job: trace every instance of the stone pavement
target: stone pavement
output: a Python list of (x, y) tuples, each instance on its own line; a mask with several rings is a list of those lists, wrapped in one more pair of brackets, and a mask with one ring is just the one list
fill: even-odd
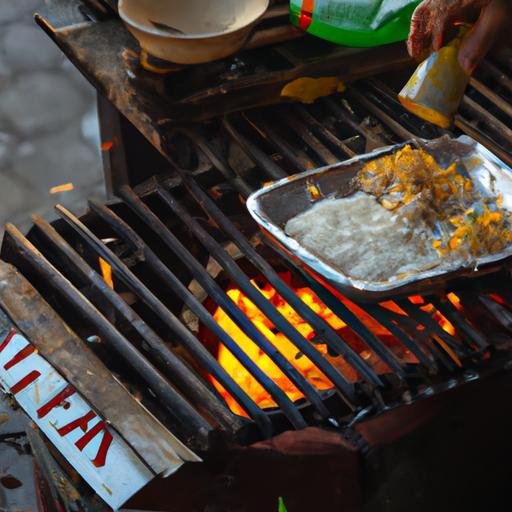
[[(53, 205), (60, 202), (76, 212), (84, 211), (87, 196), (104, 197), (94, 90), (64, 57), (55, 45), (33, 21), (32, 15), (45, 0), (0, 0), (0, 231), (6, 222), (12, 222), (25, 231), (30, 227), (30, 216), (35, 213), (51, 219), (53, 215)], [(50, 195), (50, 188), (72, 182), (75, 190)]]

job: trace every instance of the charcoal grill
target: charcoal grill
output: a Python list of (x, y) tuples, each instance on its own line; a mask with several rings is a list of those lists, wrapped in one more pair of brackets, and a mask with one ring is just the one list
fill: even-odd
[[(91, 201), (84, 216), (57, 206), (58, 220), (51, 224), (38, 217), (27, 236), (8, 224), (0, 256), (35, 287), (61, 318), (85, 341), (76, 354), (93, 351), (107, 367), (165, 426), (207, 461), (183, 471), (132, 505), (159, 510), (272, 510), (282, 495), (290, 510), (357, 510), (359, 505), (340, 491), (341, 455), (335, 452), (296, 459), (244, 458), (244, 448), (287, 431), (315, 427), (340, 433), (362, 457), (363, 474), (353, 482), (365, 481), (364, 503), (367, 510), (395, 510), (466, 507), (472, 511), (502, 505), (507, 488), (502, 464), (510, 457), (510, 413), (506, 397), (510, 387), (512, 312), (511, 276), (508, 268), (472, 281), (449, 281), (436, 294), (373, 305), (346, 301), (266, 242), (245, 210), (244, 199), (263, 184), (308, 169), (331, 164), (375, 148), (418, 137), (434, 138), (446, 133), (405, 113), (395, 97), (412, 66), (399, 45), (365, 52), (338, 49), (290, 30), (280, 17), (279, 3), (273, 25), (264, 27), (257, 44), (232, 59), (195, 68), (163, 69), (161, 62), (151, 73), (141, 66), (136, 46), (115, 16), (115, 2), (52, 0), (37, 21), (98, 90), (107, 187), (115, 197), (106, 204)], [(508, 127), (512, 113), (512, 53), (506, 50), (487, 59), (473, 78), (456, 121), (455, 134), (469, 134), (511, 165), (512, 133)], [(260, 331), (226, 293), (228, 285), (238, 287), (285, 337), (332, 382), (332, 388), (321, 392)], [(281, 103), (280, 92), (285, 84), (301, 76), (339, 76), (354, 83), (345, 91), (306, 105)], [(294, 402), (214, 319), (212, 304), (223, 309), (240, 330), (266, 354), (304, 397)], [(225, 345), (277, 404), (263, 410), (216, 360), (218, 342)], [(267, 283), (315, 330), (314, 343), (302, 335), (251, 282)], [(299, 298), (292, 285), (309, 287), (348, 327), (341, 335)], [(212, 375), (245, 412), (245, 416), (234, 415), (213, 384)], [(0, 295), (0, 300), (16, 323), (16, 302), (8, 285)], [(264, 471), (274, 483), (259, 490), (249, 484)], [(369, 326), (368, 318), (395, 340), (398, 352)], [(101, 273), (100, 260), (113, 270), (113, 288)], [(281, 473), (299, 460), (304, 468), (286, 479)], [(169, 508), (168, 496), (181, 489), (175, 508)], [(331, 361), (342, 357), (345, 371)], [(214, 343), (205, 343), (204, 331)], [(326, 346), (328, 358), (318, 349)]]

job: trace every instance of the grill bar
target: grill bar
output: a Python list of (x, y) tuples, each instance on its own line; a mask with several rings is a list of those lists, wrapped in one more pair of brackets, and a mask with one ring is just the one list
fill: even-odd
[[(109, 210), (103, 209), (101, 213), (104, 218), (119, 236), (125, 241), (132, 245), (134, 251), (142, 251), (145, 260), (164, 282), (170, 283), (169, 288), (173, 290), (183, 302), (225, 345), (231, 352), (269, 393), (282, 408), (289, 419), (296, 428), (303, 428), (306, 424), (295, 406), (283, 391), (263, 372), (253, 362), (232, 338), (222, 329), (205, 308), (181, 282), (160, 260), (146, 245), (138, 235), (119, 217)], [(251, 405), (248, 411), (268, 429), (268, 419), (262, 414), (260, 410)], [(93, 208), (98, 212), (100, 207), (96, 204)], [(216, 367), (219, 364), (215, 362)]]
[[(170, 414), (178, 420), (180, 424), (189, 426), (192, 431), (204, 437), (211, 427), (202, 416), (183, 399), (176, 391), (138, 351), (127, 339), (123, 337), (105, 317), (95, 308), (93, 304), (68, 281), (13, 225), (6, 225), (6, 231), (18, 250), (18, 254), (41, 276), (65, 297), (90, 323), (96, 327), (115, 352), (131, 366), (148, 385), (162, 402)], [(233, 415), (233, 421), (236, 425), (237, 419)]]
[(505, 100), (497, 94), (491, 89), (483, 83), (477, 79), (473, 77), (470, 81), (471, 86), (480, 93), (484, 96), (490, 101), (496, 105), (505, 113), (512, 118), (512, 106)]
[(265, 140), (279, 152), (297, 169), (311, 169), (315, 167), (314, 163), (303, 150), (292, 147), (277, 131), (272, 128), (271, 124), (261, 120), (256, 121), (244, 114), (244, 117), (248, 122)]
[(480, 142), (496, 155), (509, 166), (512, 166), (512, 158), (508, 152), (501, 147), (489, 136), (480, 129), (476, 127), (469, 121), (462, 116), (458, 114), (456, 114), (454, 124), (458, 128), (467, 135)]
[(392, 371), (402, 378), (406, 376), (401, 364), (396, 357), (339, 299), (325, 287), (319, 284), (317, 280), (308, 276), (303, 272), (299, 271), (304, 277), (312, 288), (335, 314), (345, 322), (367, 345), (372, 350), (387, 364)]
[[(304, 395), (308, 398), (315, 407), (320, 415), (326, 419), (330, 417), (330, 413), (324, 405), (320, 394), (272, 344), (226, 294), (216, 282), (196, 260), (177, 238), (153, 215), (148, 220), (146, 211), (143, 219), (155, 232), (176, 256), (187, 266), (191, 273), (209, 295), (230, 317), (246, 335), (250, 337), (259, 348), (269, 356), (272, 360)], [(114, 215), (111, 211), (109, 216), (104, 215), (106, 208), (96, 205), (92, 205), (92, 209), (106, 220), (112, 219)]]
[(159, 187), (156, 194), (178, 215), (204, 244), (215, 260), (219, 262), (235, 281), (240, 288), (249, 298), (288, 339), (293, 342), (299, 351), (309, 358), (342, 392), (349, 401), (353, 399), (353, 391), (351, 386), (344, 376), (324, 359), (323, 357), (286, 319), (251, 283), (246, 276), (229, 256), (188, 213), (167, 191)]
[(207, 157), (229, 183), (244, 197), (248, 197), (254, 190), (245, 180), (236, 173), (224, 158), (213, 150), (205, 139), (200, 134), (181, 128), (175, 132), (180, 133), (193, 140), (202, 153)]
[(422, 342), (423, 345), (427, 347), (430, 352), (437, 360), (441, 362), (448, 371), (452, 371), (455, 369), (451, 359), (447, 356), (445, 352), (439, 348), (437, 344), (432, 341), (429, 331), (424, 331), (420, 330), (424, 327), (416, 318), (392, 312), (380, 305), (378, 307), (381, 313), (389, 317), (391, 321), (395, 323), (401, 329), (406, 332), (409, 336)]
[(492, 76), (499, 84), (509, 92), (512, 93), (512, 80), (494, 64), (488, 60), (486, 60), (480, 63), (480, 69), (484, 71), (488, 74)]
[(136, 330), (147, 345), (149, 354), (158, 361), (166, 377), (175, 382), (182, 393), (190, 395), (194, 402), (199, 404), (214, 418), (228, 426), (232, 424), (231, 415), (226, 408), (218, 399), (190, 369), (171, 351), (167, 347), (164, 342), (127, 304), (118, 294), (107, 285), (102, 277), (93, 269), (87, 263), (65, 240), (54, 228), (41, 218), (35, 217), (34, 221), (35, 225), (51, 246), (67, 258), (67, 264), (74, 268), (85, 282), (93, 286), (95, 290), (113, 306), (117, 314)]
[(231, 239), (248, 259), (265, 277), (271, 285), (296, 312), (308, 323), (312, 326), (318, 336), (325, 340), (328, 345), (334, 352), (339, 354), (369, 382), (375, 385), (382, 385), (382, 381), (357, 353), (351, 349), (329, 325), (329, 324), (319, 317), (306, 305), (302, 301), (289, 286), (285, 284), (268, 262), (262, 257), (257, 252), (235, 226), (221, 211), (218, 207), (192, 178), (184, 171), (178, 170), (186, 187), (206, 213)]
[(278, 180), (287, 177), (287, 175), (277, 164), (252, 142), (243, 135), (237, 131), (229, 120), (225, 118), (222, 123), (228, 134), (237, 142), (247, 155), (251, 157), (254, 161), (260, 165), (264, 172), (268, 175), (269, 179)]
[[(297, 113), (301, 120), (322, 138), (323, 138), (339, 149), (342, 153), (342, 158), (352, 158), (358, 154), (352, 150), (331, 131), (327, 128), (303, 107), (299, 106), (297, 110)], [(339, 159), (335, 160), (339, 162)]]
[[(312, 126), (308, 125), (305, 118), (308, 114), (302, 116), (302, 120), (298, 116), (291, 113), (287, 113), (284, 118), (287, 124), (291, 129), (294, 132), (298, 135), (303, 142), (309, 146), (319, 159), (320, 165), (331, 165), (337, 163), (340, 159), (333, 154), (316, 136), (311, 129), (315, 127), (315, 122)], [(300, 113), (300, 107), (296, 113)]]
[(409, 315), (407, 316), (418, 319), (419, 323), (430, 329), (433, 333), (442, 338), (450, 347), (453, 350), (460, 356), (468, 356), (468, 351), (460, 343), (459, 341), (449, 334), (436, 322), (432, 318), (429, 314), (425, 312), (415, 305), (411, 303), (409, 299), (400, 299), (395, 302)]
[(417, 357), (418, 361), (431, 370), (437, 372), (438, 370), (437, 364), (431, 360), (414, 339), (407, 335), (404, 331), (400, 329), (394, 324), (386, 313), (384, 313), (380, 307), (369, 304), (359, 304), (360, 307), (374, 318), (393, 335), (398, 339)]
[(325, 98), (322, 102), (336, 117), (340, 121), (352, 129), (353, 131), (366, 139), (367, 143), (374, 147), (380, 147), (391, 141), (385, 140), (381, 135), (377, 135), (375, 131), (368, 128), (366, 124), (357, 121), (353, 112), (351, 113), (345, 109), (331, 98)]
[[(227, 253), (188, 213), (166, 190), (158, 187), (157, 194), (165, 203), (191, 230), (204, 245), (213, 257), (231, 276), (244, 293), (290, 341), (292, 341), (299, 351), (309, 358), (333, 383), (345, 396), (349, 402), (353, 399), (351, 386), (346, 378), (327, 361), (286, 319), (253, 285)], [(124, 188), (119, 195), (142, 217), (144, 213), (149, 214), (143, 204), (131, 190)]]
[(479, 296), (479, 300), (497, 321), (510, 332), (512, 332), (512, 313), (507, 309), (497, 302), (491, 298), (483, 295)]
[[(245, 410), (255, 418), (253, 420), (262, 422), (265, 429), (266, 419), (261, 417), (261, 411), (252, 400), (228, 374), (220, 366), (206, 349), (179, 320), (130, 270), (126, 265), (91, 232), (85, 225), (70, 212), (61, 206), (57, 206), (57, 211), (63, 220), (101, 257), (111, 265), (117, 277), (134, 293), (140, 297), (148, 306), (154, 310), (180, 341), (209, 372), (222, 384)], [(236, 427), (238, 422), (233, 415), (226, 410), (223, 417)], [(99, 212), (109, 217), (110, 210), (103, 208), (99, 208)]]
[(368, 93), (366, 97), (354, 88), (349, 89), (349, 96), (356, 100), (387, 126), (399, 137), (405, 141), (414, 138), (414, 134), (399, 123), (381, 107), (383, 106), (380, 100), (373, 93)]
[(428, 297), (428, 299), (437, 310), (444, 316), (463, 334), (470, 344), (476, 345), (479, 349), (484, 350), (488, 349), (489, 345), (484, 335), (477, 329), (472, 326), (465, 320), (463, 316), (455, 307), (449, 299), (440, 296), (438, 297)]
[(462, 109), (466, 110), (470, 113), (470, 117), (478, 120), (485, 124), (486, 128), (490, 130), (494, 136), (499, 140), (503, 137), (509, 140), (512, 140), (512, 130), (502, 122), (475, 101), (468, 96), (465, 96), (462, 102)]
[(304, 271), (283, 253), (277, 250), (274, 246), (267, 244), (270, 249), (279, 253), (282, 258), (288, 265), (291, 271), (301, 276), (308, 285), (331, 310), (352, 329), (381, 360), (385, 362), (392, 371), (400, 378), (404, 378), (405, 374), (400, 362), (390, 350), (347, 308), (325, 285), (321, 284), (317, 278)]

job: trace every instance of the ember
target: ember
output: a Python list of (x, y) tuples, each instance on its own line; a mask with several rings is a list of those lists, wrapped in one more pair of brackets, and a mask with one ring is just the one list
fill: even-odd
[[(227, 290), (228, 295), (249, 318), (262, 334), (319, 390), (331, 389), (333, 385), (327, 377), (281, 333), (276, 330), (274, 326), (256, 306), (237, 288), (232, 287)], [(222, 309), (218, 307), (213, 317), (219, 324), (241, 347), (262, 370), (295, 402), (304, 396), (259, 347), (242, 332)], [(317, 349), (351, 381), (358, 381), (358, 375), (344, 360), (341, 356), (330, 356), (326, 344), (318, 343), (313, 328), (301, 318), (291, 306), (268, 283), (260, 287), (255, 279), (252, 283), (304, 337), (314, 343)], [(329, 324), (335, 330), (343, 336), (365, 361), (372, 365), (377, 372), (384, 373), (389, 370), (352, 332), (343, 321), (339, 318), (307, 287), (299, 287), (294, 290), (302, 301)], [(219, 343), (218, 354), (218, 361), (260, 407), (265, 408), (277, 406), (270, 395), (223, 345)], [(413, 363), (417, 362), (411, 353), (403, 349), (389, 332), (349, 300), (340, 296), (345, 305), (356, 313), (372, 332), (383, 339), (400, 359)], [(233, 412), (242, 415), (246, 414), (221, 385), (212, 378), (217, 389), (226, 400)]]
[[(308, 358), (299, 353), (296, 347), (282, 334), (275, 331), (274, 327), (258, 308), (239, 290), (232, 288), (226, 294), (241, 308), (259, 330), (289, 360), (319, 389), (323, 390), (331, 388), (332, 384), (313, 364)], [(215, 320), (240, 344), (243, 349), (256, 363), (265, 372), (285, 391), (292, 400), (299, 400), (303, 395), (279, 369), (232, 321), (220, 307), (214, 314)], [(275, 403), (270, 396), (252, 376), (223, 345), (219, 345), (218, 359), (221, 364), (261, 407), (274, 407)], [(263, 295), (274, 304), (280, 313), (284, 316), (309, 340), (313, 339), (315, 333), (277, 293), (274, 289), (267, 284), (262, 288), (258, 287)], [(302, 300), (327, 321), (335, 329), (341, 329), (346, 325), (338, 318), (307, 288), (298, 288), (297, 293)], [(242, 413), (238, 406), (219, 384), (215, 382), (216, 387), (223, 394), (233, 412)], [(319, 345), (318, 349), (326, 356), (327, 352), (325, 345)], [(257, 286), (256, 281), (252, 280), (253, 285)]]
[(61, 185), (60, 185), (50, 188), (49, 192), (52, 196), (53, 195), (63, 192), (67, 192), (75, 190), (74, 189), (74, 184), (72, 183), (66, 183)]

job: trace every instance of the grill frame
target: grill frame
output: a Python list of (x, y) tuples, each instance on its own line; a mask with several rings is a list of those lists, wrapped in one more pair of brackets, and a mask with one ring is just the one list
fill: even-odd
[[(186, 99), (174, 100), (166, 89), (166, 78), (140, 70), (135, 47), (113, 12), (74, 0), (68, 7), (63, 0), (51, 0), (48, 13), (35, 19), (104, 96), (99, 98), (103, 141), (110, 143), (104, 153), (109, 189), (122, 199), (107, 206), (90, 202), (90, 213), (82, 219), (59, 206), (57, 211), (62, 220), (52, 227), (39, 218), (28, 239), (9, 226), (3, 252), (6, 259), (22, 256), (25, 271), (41, 284), (41, 275), (94, 325), (125, 359), (131, 353), (131, 370), (159, 389), (169, 406), (175, 393), (187, 395), (172, 421), (191, 424), (208, 433), (200, 439), (205, 444), (212, 428), (242, 442), (255, 425), (266, 438), (287, 427), (302, 428), (308, 424), (344, 426), (350, 438), (353, 425), (367, 414), (395, 406), (405, 395), (414, 397), (455, 375), (462, 383), (468, 378), (456, 366), (460, 358), (471, 373), (494, 348), (488, 338), (455, 308), (443, 290), (439, 295), (424, 298), (455, 325), (458, 337), (449, 336), (429, 315), (405, 299), (398, 303), (409, 315), (394, 314), (380, 305), (357, 304), (418, 357), (420, 365), (413, 369), (402, 363), (339, 298), (264, 240), (250, 238), (256, 227), (245, 216), (243, 233), (220, 205), (226, 196), (240, 195), (242, 201), (265, 181), (285, 177), (294, 172), (330, 164), (383, 145), (394, 144), (417, 137), (434, 138), (445, 133), (406, 114), (397, 101), (388, 75), (360, 80), (343, 94), (321, 99), (314, 106), (286, 105), (244, 111), (245, 106), (278, 101), (282, 86), (300, 75), (325, 76), (344, 65), (343, 79), (351, 80), (380, 72), (406, 68), (411, 62), (397, 46), (366, 52), (343, 52), (319, 42), (309, 54), (299, 55), (286, 43), (271, 47), (288, 63), (285, 71), (250, 72), (245, 76), (227, 76), (220, 86), (194, 90)], [(202, 347), (198, 339), (134, 269), (148, 264), (165, 286), (236, 352), (236, 341), (219, 331), (211, 315), (186, 287), (193, 277), (274, 360), (306, 395), (306, 404), (294, 404), (240, 352), (240, 359), (255, 373), (281, 407), (279, 412), (262, 413)], [(318, 392), (282, 357), (226, 296), (196, 254), (175, 232), (180, 223), (205, 256), (216, 261), (296, 346), (334, 380), (341, 405)], [(504, 126), (503, 115), (510, 115), (510, 79), (499, 72), (511, 64), (507, 53), (485, 63), (481, 77), (474, 77), (455, 125), (510, 163), (505, 146), (493, 136)], [(174, 355), (150, 321), (105, 286), (90, 255), (110, 263), (123, 286), (139, 297), (180, 340), (208, 373), (216, 374), (249, 412), (253, 422), (234, 417), (207, 384), (182, 354)], [(237, 262), (223, 248), (227, 240), (234, 244), (253, 268), (314, 328), (317, 335), (363, 377), (356, 385), (348, 382), (274, 307), (262, 300)], [(393, 372), (385, 376), (379, 375), (322, 319), (305, 306), (262, 253), (263, 249), (280, 265), (310, 287)], [(473, 308), (487, 311), (508, 333), (510, 329), (508, 309), (482, 292), (465, 292), (463, 300)], [(162, 260), (144, 240), (141, 226), (177, 257), (178, 264)], [(118, 255), (101, 242), (101, 231), (121, 239), (124, 248)], [(74, 265), (73, 282), (85, 281), (94, 291), (74, 285), (66, 278), (71, 269), (59, 262), (59, 255)], [(198, 125), (189, 121), (213, 117), (217, 111), (225, 114), (222, 119)], [(200, 402), (203, 424), (190, 404), (191, 395)], [(233, 164), (233, 149), (246, 160), (244, 165)], [(250, 65), (251, 53), (237, 55), (240, 62)], [(152, 205), (156, 200), (165, 211), (165, 220)], [(295, 48), (304, 48), (314, 40), (306, 37)], [(197, 158), (189, 171), (181, 160)], [(173, 69), (172, 80), (190, 71)], [(500, 87), (494, 92), (486, 80), (490, 78)], [(230, 102), (244, 91), (244, 102)], [(128, 331), (125, 324), (134, 324), (136, 335)], [(111, 320), (112, 310), (125, 321)], [(218, 68), (201, 68), (207, 74)], [(77, 252), (84, 259), (72, 261)], [(187, 122), (178, 124), (185, 112)], [(493, 112), (484, 108), (491, 101)], [(129, 224), (137, 218), (137, 229)], [(161, 177), (145, 180), (156, 173)], [(102, 224), (97, 233), (93, 227)]]
[[(117, 325), (106, 326), (107, 309), (90, 291), (84, 296), (67, 278), (71, 265), (125, 320), (132, 324), (149, 347), (132, 360), (132, 366), (140, 377), (148, 378), (143, 369), (156, 365), (154, 371), (157, 376), (172, 353), (152, 327), (105, 284), (97, 268), (83, 258), (90, 250), (113, 266), (114, 277), (136, 294), (152, 293), (126, 264), (141, 261), (155, 269), (157, 276), (175, 288), (180, 287), (182, 294), (179, 298), (196, 312), (203, 305), (195, 299), (176, 275), (171, 282), (172, 269), (162, 262), (140, 236), (141, 226), (135, 231), (126, 223), (126, 213), (120, 213), (120, 205), (132, 212), (150, 229), (164, 239), (173, 233), (155, 213), (152, 201), (157, 197), (176, 224), (183, 223), (187, 229), (242, 289), (247, 288), (249, 278), (215, 238), (204, 229), (191, 212), (201, 208), (206, 218), (223, 232), (223, 240), (230, 240), (261, 274), (317, 331), (317, 337), (337, 336), (333, 349), (343, 348), (346, 354), (355, 354), (346, 361), (357, 369), (362, 368), (361, 379), (355, 386), (336, 388), (336, 395), (344, 394), (344, 406), (334, 405), (329, 394), (318, 395), (323, 406), (311, 407), (308, 393), (305, 404), (294, 404), (282, 397), (282, 393), (274, 383), (269, 383), (268, 390), (280, 406), (279, 415), (286, 417), (287, 421), (271, 419), (277, 412), (263, 412), (256, 407), (249, 410), (250, 422), (231, 415), (213, 391), (205, 392), (204, 381), (192, 395), (187, 385), (190, 375), (177, 379), (176, 367), (186, 370), (175, 356), (172, 372), (164, 374), (174, 392), (185, 394), (185, 399), (177, 400), (174, 422), (190, 425), (189, 433), (219, 429), (238, 442), (250, 442), (259, 437), (272, 437), (287, 427), (303, 428), (307, 425), (324, 425), (339, 428), (355, 443), (364, 446), (354, 429), (358, 423), (389, 408), (442, 390), (448, 381), (457, 386), (477, 378), (492, 345), (489, 339), (465, 318), (446, 297), (447, 291), (425, 300), (454, 322), (457, 338), (445, 332), (432, 317), (405, 298), (395, 302), (408, 316), (392, 313), (381, 305), (356, 304), (395, 336), (404, 346), (419, 356), (420, 362), (414, 369), (397, 362), (398, 371), (378, 376), (332, 329), (299, 299), (268, 262), (239, 230), (198, 182), (198, 177), (177, 167), (176, 172), (180, 177), (171, 188), (154, 179), (143, 187), (144, 193), (140, 196), (126, 185), (119, 192), (120, 200), (106, 206), (90, 201), (90, 213), (82, 220), (62, 207), (56, 208), (63, 221), (53, 226), (38, 218), (28, 240), (12, 226), (7, 226), (2, 258), (14, 262), (23, 259), (30, 270), (24, 269), (26, 276), (40, 275), (92, 322), (108, 343), (124, 343), (117, 350), (120, 355), (130, 344)], [(332, 311), (348, 325), (355, 335), (385, 363), (391, 352), (339, 298), (287, 258), (282, 264), (309, 286)], [(94, 231), (91, 215), (108, 227), (112, 236), (120, 237), (130, 248), (130, 256), (123, 255), (125, 262), (105, 245)], [(508, 309), (486, 295), (467, 296), (457, 290), (463, 301), (478, 302), (507, 329), (511, 331)], [(204, 265), (195, 260), (196, 271), (191, 276), (203, 280), (208, 273)], [(68, 264), (50, 262), (45, 259), (55, 260), (53, 251), (61, 252)], [(460, 371), (450, 355), (450, 349), (465, 365)], [(211, 359), (204, 366), (208, 373), (218, 372)], [(193, 413), (199, 399), (203, 423)], [(176, 250), (177, 238), (173, 237), (168, 249)], [(186, 202), (176, 200), (176, 193), (181, 197), (186, 189)], [(268, 317), (275, 319), (279, 313), (268, 309)], [(421, 325), (424, 331), (421, 340), (415, 335)], [(207, 310), (201, 320), (213, 319)], [(159, 303), (156, 298), (148, 303), (152, 308)], [(186, 329), (186, 325), (174, 315), (173, 319)], [(204, 435), (199, 444), (209, 446)], [(179, 253), (180, 259), (195, 257)], [(189, 434), (189, 442), (198, 444)], [(70, 237), (70, 230), (78, 237)], [(276, 250), (270, 244), (267, 250)], [(210, 293), (210, 299), (218, 298)]]

